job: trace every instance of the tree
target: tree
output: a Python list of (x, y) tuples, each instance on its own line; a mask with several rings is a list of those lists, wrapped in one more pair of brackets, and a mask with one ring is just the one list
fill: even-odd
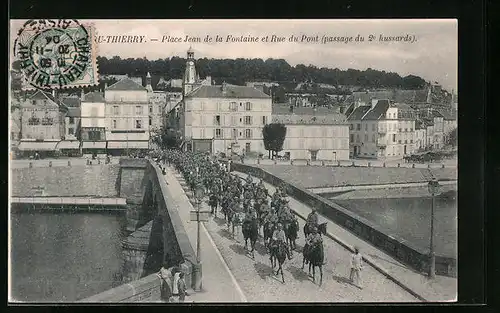
[[(286, 126), (280, 123), (271, 123), (265, 125), (263, 129), (263, 137), (265, 149), (269, 151), (270, 155), (272, 150), (272, 159), (274, 159), (275, 155), (279, 152), (283, 150), (283, 146), (287, 131)], [(271, 159), (271, 154), (270, 157)]]

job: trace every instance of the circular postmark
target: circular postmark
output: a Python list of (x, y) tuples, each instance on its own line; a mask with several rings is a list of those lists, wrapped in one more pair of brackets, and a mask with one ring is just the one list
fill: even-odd
[(18, 36), (14, 44), (14, 58), (20, 62), (21, 70), (27, 83), (34, 88), (45, 90), (50, 90), (54, 88), (62, 88), (71, 85), (86, 75), (87, 70), (91, 63), (91, 43), (89, 29), (75, 20), (28, 20), (18, 32)]

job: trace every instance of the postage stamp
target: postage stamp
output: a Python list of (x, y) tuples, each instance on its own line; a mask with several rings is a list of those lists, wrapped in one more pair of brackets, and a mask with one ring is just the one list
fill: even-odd
[(97, 55), (97, 48), (95, 40), (95, 30), (92, 24), (81, 24), (76, 20), (61, 20), (28, 20), (20, 29), (14, 44), (14, 57), (21, 63), (21, 71), (24, 77), (23, 89), (36, 89), (47, 90), (88, 86), (98, 84), (98, 71), (96, 59)]

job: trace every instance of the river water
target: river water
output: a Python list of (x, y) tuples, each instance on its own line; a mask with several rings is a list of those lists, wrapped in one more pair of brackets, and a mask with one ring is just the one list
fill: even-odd
[(93, 213), (49, 213), (11, 213), (11, 297), (13, 301), (40, 302), (70, 302), (79, 300), (107, 290), (121, 284), (123, 273), (124, 261), (121, 240), (126, 238), (126, 219), (123, 214)]
[[(431, 197), (403, 197), (398, 198), (357, 199), (343, 200), (332, 198), (331, 200), (354, 213), (368, 220), (381, 227), (384, 232), (390, 235), (392, 234), (404, 239), (425, 251), (429, 250), (430, 236), (431, 208)], [(457, 204), (456, 199), (452, 199), (441, 197), (436, 197), (435, 208), (434, 228), (435, 234), (434, 241), (436, 254), (449, 257), (457, 258), (457, 227), (458, 223), (457, 214)]]

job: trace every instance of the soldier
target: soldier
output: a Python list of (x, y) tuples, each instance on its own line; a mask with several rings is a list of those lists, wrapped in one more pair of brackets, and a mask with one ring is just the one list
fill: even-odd
[(276, 246), (277, 247), (281, 244), (284, 248), (288, 259), (292, 259), (289, 251), (288, 246), (286, 243), (286, 238), (285, 233), (283, 229), (283, 225), (280, 223), (278, 223), (277, 228), (274, 232), (272, 238), (273, 242)]

